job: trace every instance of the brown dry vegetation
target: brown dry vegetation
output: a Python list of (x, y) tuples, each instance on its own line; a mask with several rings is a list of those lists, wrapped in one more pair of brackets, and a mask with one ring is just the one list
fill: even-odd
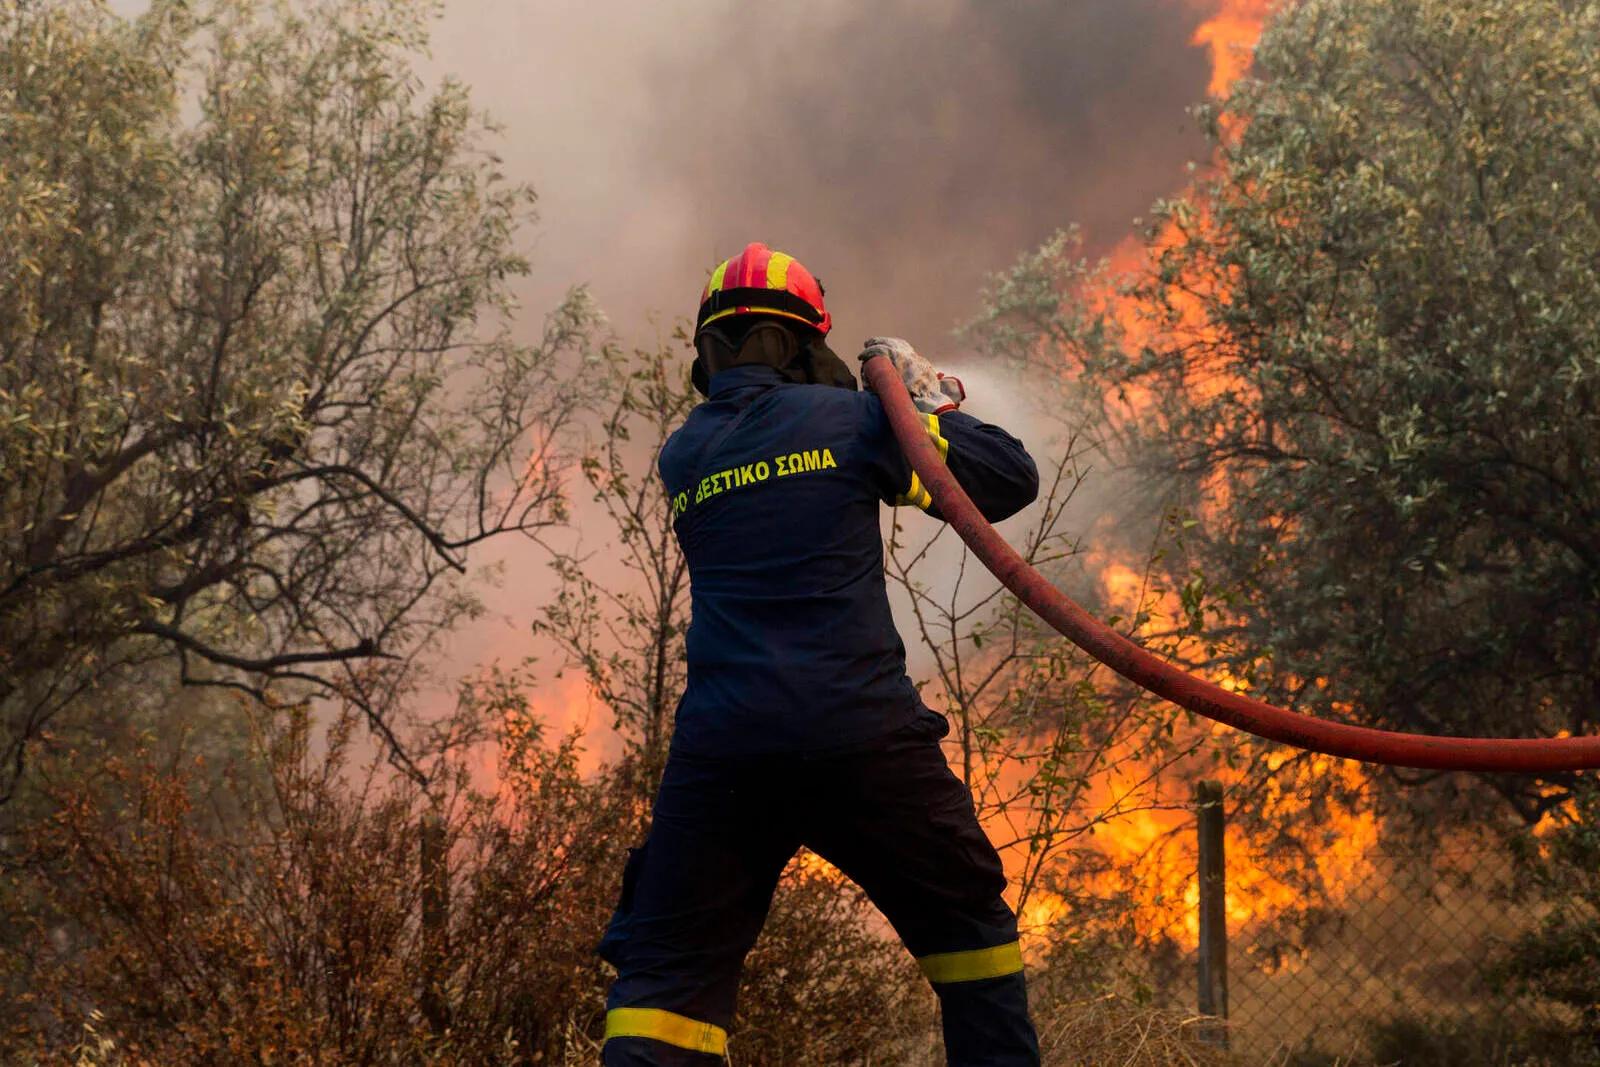
[[(495, 342), (466, 363), (492, 384), (464, 416), (435, 372), (436, 331), (508, 309), (500, 283), (523, 267), (508, 244), (525, 190), (488, 214), (464, 191), (458, 206), (485, 259), (453, 300), (401, 321), (396, 344), (421, 359), (406, 375), (341, 377), (273, 333), (234, 361), (271, 381), (242, 378), (239, 398), (192, 411), (193, 383), (228, 361), (251, 310), (202, 285), (183, 317), (218, 325), (221, 339), (150, 367), (141, 311), (116, 335), (82, 293), (63, 291), (51, 312), (19, 316), (11, 343), (33, 352), (5, 399), (4, 465), (37, 481), (2, 523), (14, 605), (0, 613), (0, 708), (7, 731), (0, 831), (0, 1061), (29, 1064), (316, 1063), (583, 1064), (596, 1059), (608, 972), (592, 953), (615, 898), (625, 851), (642, 837), (682, 678), (686, 578), (648, 457), (692, 402), (671, 351), (607, 367), (603, 444), (577, 465), (615, 534), (606, 545), (637, 582), (607, 589), (587, 556), (557, 555), (560, 588), (538, 623), (616, 720), (624, 756), (585, 772), (575, 738), (550, 736), (530, 710), (526, 677), (492, 673), (464, 685), (458, 709), (405, 737), (427, 653), (477, 602), (452, 577), (468, 547), (493, 535), (539, 532), (567, 515), (560, 450), (527, 454), (552, 428), (556, 353), (590, 352), (591, 308), (575, 299), (537, 352)], [(984, 812), (1024, 863), (1017, 883), (1055, 951), (1034, 976), (1035, 1008), (1048, 1063), (1213, 1066), (1307, 1061), (1280, 1047), (1227, 1053), (1206, 1043), (1208, 1020), (1149, 1006), (1137, 972), (1182, 968), (1177, 944), (1140, 924), (1132, 870), (1088, 838), (1107, 817), (1176, 806), (1150, 788), (1159, 770), (1231, 750), (1210, 734), (1172, 737), (1168, 710), (1088, 678), (1089, 667), (1002, 597), (935, 600), (913, 572), (927, 547), (897, 536), (891, 561), (939, 669), (929, 694), (955, 717), (962, 766)], [(932, 994), (860, 894), (823, 868), (799, 861), (787, 873), (746, 977), (731, 1059), (736, 1064), (932, 1064), (939, 1058)], [(58, 166), (62, 137), (38, 121), (35, 158), (52, 206), (31, 239), (68, 266), (41, 272), (31, 243), (9, 239), (28, 275), (86, 276), (61, 249), (102, 261), (134, 309), (169, 310), (169, 285), (136, 285), (163, 262), (145, 236), (161, 215), (139, 210), (102, 240), (74, 212), (143, 195), (166, 210), (167, 181), (80, 191), (67, 178), (144, 174), (140, 167)], [(86, 72), (105, 54), (117, 60), (97, 80), (53, 63), (63, 101), (74, 85), (101, 93), (74, 114), (98, 130), (118, 100), (154, 175), (206, 172), (168, 165), (199, 142), (175, 135), (170, 75), (129, 28), (57, 17), (35, 45), (72, 44)], [(1313, 855), (1338, 779), (1250, 759), (1250, 774), (1309, 803), (1283, 810), (1235, 790), (1235, 824), (1295, 847), (1250, 856), (1318, 888)], [(278, 61), (286, 46), (264, 30), (249, 55), (256, 103), (286, 117), (244, 155), (201, 155), (253, 167), (267, 187), (328, 154), (275, 151), (307, 88)], [(1518, 979), (1566, 1004), (1593, 1007), (1594, 887), (1580, 916), (1524, 943)], [(292, 295), (309, 274), (292, 268), (294, 243), (266, 256), (260, 211), (224, 197), (221, 230), (255, 234), (219, 249), (219, 263), (254, 263)], [(1380, 918), (1419, 929), (1428, 911), (1388, 899), (1350, 917), (1322, 962), (1339, 972)], [(1066, 465), (1027, 547), (1036, 562), (1067, 565), (1077, 548), (1059, 521), (1075, 483)], [(412, 80), (362, 77), (404, 131), (419, 121)], [(307, 296), (311, 323), (376, 297), (359, 269), (345, 292)], [(386, 53), (341, 27), (332, 54), (360, 67), (405, 53), (406, 33)], [(1426, 974), (1407, 985), (1371, 983), (1411, 1011), (1450, 993)], [(1193, 636), (1207, 626), (1206, 584), (1201, 572), (1177, 573)], [(1503, 799), (1529, 819), (1559, 807), (1562, 795), (1527, 782)], [(427, 111), (447, 133), (478, 129), (454, 89)], [(1591, 613), (1578, 613), (1572, 675), (1593, 681)], [(1417, 936), (1387, 946), (1395, 970), (1447, 946)], [(439, 430), (412, 437), (412, 394), (435, 396)], [(312, 501), (268, 491), (291, 469), (325, 488)], [(335, 459), (349, 452), (396, 477), (371, 488)], [(1318, 187), (1240, 171), (1239, 193)], [(1090, 788), (1120, 765), (1140, 787), (1109, 799)], [(218, 80), (217, 145), (231, 145), (232, 92)], [(1243, 638), (1226, 648), (1240, 677), (1268, 644)], [(487, 488), (505, 473), (534, 497), (513, 508)], [(348, 430), (347, 414), (384, 395), (400, 405)], [(76, 349), (43, 326), (78, 321), (96, 342)], [(436, 199), (408, 203), (419, 234), (443, 219)], [(157, 380), (171, 384), (172, 403), (123, 409)], [(451, 230), (432, 260), (447, 279), (461, 263)], [(339, 417), (301, 402), (325, 376)], [(299, 502), (324, 521), (285, 527), (278, 516)], [(1008, 282), (1058, 315), (1060, 292)], [(1387, 1034), (1408, 1054), (1429, 1036), (1395, 1025)], [(1271, 514), (1334, 514), (1297, 496)], [(1592, 873), (1598, 846), (1588, 838), (1568, 863)], [(178, 678), (250, 695), (197, 698)], [(1528, 219), (1552, 202), (1540, 182), (1527, 188)], [(1462, 567), (1449, 565), (1403, 581), (1451, 583)], [(1487, 711), (1533, 705), (1484, 688)], [(320, 547), (310, 556), (279, 551), (291, 533)], [(155, 553), (113, 581), (89, 574)], [(307, 255), (331, 248), (323, 228), (303, 235)], [(355, 727), (364, 720), (387, 746), (374, 756)], [(149, 455), (162, 461), (148, 476), (116, 481)], [(158, 531), (183, 518), (176, 541), (136, 525), (152, 514)], [(148, 96), (130, 93), (122, 64), (148, 80)], [(1371, 662), (1349, 660), (1348, 678), (1380, 677)], [(1507, 0), (1498, 7), (1540, 14), (1553, 4)], [(146, 269), (121, 257), (130, 246), (151, 249)], [(1348, 370), (1336, 344), (1309, 353)], [(388, 345), (352, 350), (387, 367)], [(1539, 413), (1530, 426), (1590, 425)], [(1297, 1012), (1328, 1014), (1326, 1002), (1306, 995)], [(206, 259), (178, 281), (224, 272)], [(484, 430), (463, 452), (460, 420)], [(397, 168), (418, 155), (391, 138)], [(104, 402), (62, 404), (94, 386)], [(1538, 351), (1512, 336), (1503, 356)], [(1359, 638), (1383, 627), (1336, 626)]]
[[(0, 972), (14, 1006), (0, 1032), (0, 1061), (42, 1063), (553, 1063), (591, 1060), (602, 1022), (607, 969), (592, 953), (614, 899), (623, 852), (639, 835), (638, 796), (617, 767), (580, 777), (572, 739), (546, 739), (528, 721), (497, 736), (500, 778), (493, 789), (474, 788), (463, 764), (447, 767), (450, 793), (431, 802), (398, 777), (356, 762), (349, 715), (320, 738), (297, 709), (283, 719), (257, 718), (248, 757), (218, 772), (178, 745), (131, 740), (129, 755), (103, 758), (53, 749), (40, 769), (50, 780), (48, 814), (28, 827), (0, 885)], [(859, 894), (820, 871), (791, 870), (751, 964), (737, 1028), (744, 1063), (865, 1063), (879, 1049), (928, 1031), (932, 1015), (922, 982), (899, 946), (880, 937)], [(441, 814), (448, 843), (449, 917), (431, 931), (422, 922), (419, 820), (427, 810)], [(469, 710), (516, 723), (519, 709), (485, 703)]]
[[(0, 967), (17, 1012), (0, 1031), (0, 1060), (44, 1064), (296, 1063), (589, 1063), (596, 1058), (607, 972), (592, 952), (612, 902), (623, 851), (639, 833), (638, 796), (617, 767), (581, 777), (572, 740), (545, 738), (509, 688), (484, 687), (493, 696), (460, 710), (496, 722), (497, 787), (475, 789), (463, 763), (441, 768), (454, 786), (436, 806), (402, 779), (356, 759), (349, 715), (320, 737), (302, 708), (253, 718), (248, 755), (220, 769), (195, 756), (190, 739), (130, 739), (128, 756), (52, 747), (42, 767), (51, 804), (0, 883), (0, 914), (8, 931)], [(932, 998), (905, 951), (887, 937), (859, 893), (816, 864), (793, 865), (748, 967), (731, 1061), (736, 1064), (913, 1064), (938, 1062)], [(1041, 1036), (1052, 1064), (1210, 1065), (1230, 1062), (1202, 1043), (1198, 1020), (1110, 998), (1053, 1000), (1048, 981), (1038, 995)], [(429, 809), (442, 814), (448, 840), (450, 908), (435, 958), (422, 922), (418, 820)], [(425, 1010), (428, 975), (435, 974), (441, 1009)]]

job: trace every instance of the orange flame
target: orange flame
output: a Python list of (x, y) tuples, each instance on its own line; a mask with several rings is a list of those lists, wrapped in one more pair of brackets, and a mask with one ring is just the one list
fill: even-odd
[[(1128, 753), (1110, 759), (1090, 790), (1089, 807), (1115, 813), (1093, 835), (1094, 844), (1116, 869), (1136, 872), (1132, 901), (1135, 926), (1146, 935), (1165, 935), (1191, 947), (1198, 942), (1198, 886), (1193, 859), (1194, 813), (1183, 803), (1132, 800), (1144, 796), (1151, 770)], [(1207, 93), (1224, 97), (1248, 71), (1253, 47), (1273, 6), (1272, 0), (1189, 0), (1207, 14), (1192, 36), (1192, 44), (1207, 48), (1212, 68)], [(1297, 889), (1275, 878), (1258, 863), (1258, 846), (1237, 826), (1229, 826), (1227, 840), (1228, 918), (1240, 926), (1294, 908), (1300, 901)], [(1365, 874), (1365, 857), (1379, 835), (1379, 823), (1371, 814), (1334, 807), (1317, 815), (1327, 834), (1307, 863), (1335, 901)], [(1176, 617), (1175, 593), (1154, 596), (1140, 568), (1112, 558), (1099, 567), (1098, 578), (1108, 605), (1128, 619), (1146, 609)], [(1044, 888), (1034, 888), (1020, 910), (1025, 950), (1033, 960), (1043, 939), (1028, 939), (1028, 933), (1072, 921), (1068, 900)], [(1112, 270), (1121, 273), (1137, 270), (1184, 238), (1171, 227), (1148, 241), (1130, 237), (1111, 254)], [(593, 707), (593, 698), (583, 683), (569, 680), (554, 701), (554, 727), (582, 730), (591, 725), (583, 709)], [(1149, 323), (1130, 301), (1108, 291), (1095, 297), (1120, 323), (1130, 345), (1156, 341)], [(1264, 803), (1270, 814), (1286, 823), (1308, 820), (1307, 802), (1288, 784), (1272, 780)], [(1365, 781), (1360, 765), (1321, 756), (1311, 758), (1309, 774), (1334, 777), (1350, 788)], [(1174, 295), (1186, 328), (1206, 330), (1206, 317), (1197, 296)], [(1123, 401), (1134, 412), (1147, 408), (1154, 397), (1132, 391)], [(1212, 679), (1231, 690), (1247, 688), (1245, 681), (1218, 670)], [(1269, 750), (1255, 753), (1275, 772), (1286, 757)], [(820, 859), (805, 853), (796, 863), (808, 870), (829, 869)], [(997, 779), (1016, 772), (1015, 768), (985, 766), (981, 772)], [(1021, 850), (1004, 857), (1014, 886)], [(1011, 812), (995, 815), (990, 828), (999, 834)], [(535, 479), (540, 472), (537, 457), (531, 460), (525, 477)], [(1220, 732), (1224, 729), (1201, 723), (1195, 730)], [(1223, 773), (1225, 781), (1238, 781), (1243, 775)], [(1195, 225), (1206, 225), (1203, 209)]]
[[(1092, 786), (1088, 805), (1110, 817), (1096, 829), (1092, 841), (1114, 872), (1131, 873), (1133, 924), (1144, 936), (1167, 936), (1191, 948), (1198, 943), (1198, 880), (1196, 876), (1194, 814), (1183, 798), (1163, 797), (1152, 781), (1154, 771), (1131, 749), (1108, 760)], [(1296, 877), (1320, 886), (1329, 902), (1343, 901), (1371, 871), (1366, 858), (1380, 836), (1380, 820), (1368, 812), (1326, 802), (1314, 816), (1322, 832)], [(1207, 15), (1190, 40), (1209, 51), (1212, 73), (1206, 90), (1212, 97), (1225, 97), (1249, 70), (1253, 50), (1274, 4), (1273, 0), (1190, 0)], [(1278, 878), (1262, 865), (1263, 843), (1250, 841), (1241, 826), (1229, 825), (1226, 842), (1229, 923), (1243, 925), (1272, 918), (1302, 904), (1301, 889)], [(1268, 745), (1242, 741), (1244, 755), (1263, 761), (1271, 774), (1257, 803), (1268, 818), (1286, 825), (1307, 825), (1313, 816), (1299, 783), (1313, 778), (1358, 792), (1367, 779), (1359, 763), (1312, 755), (1288, 777), (1278, 776), (1289, 756)], [(1202, 349), (1226, 340), (1217, 334), (1200, 296), (1183, 290), (1167, 293), (1178, 320), (1154, 323), (1134, 298), (1117, 289), (1084, 295), (1117, 322), (1129, 349), (1162, 341), (1157, 331), (1175, 330), (1203, 342)], [(1118, 559), (1092, 560), (1107, 605), (1122, 617), (1151, 619), (1141, 629), (1152, 631), (1181, 614), (1175, 592), (1155, 592), (1140, 567)], [(1130, 236), (1113, 251), (1109, 262), (1114, 277), (1144, 271), (1187, 237), (1174, 222), (1152, 235)], [(1069, 903), (1048, 891), (1034, 890), (1018, 917), (1025, 933), (1071, 920)], [(1181, 386), (1202, 398), (1224, 388), (1248, 388), (1211, 368), (1194, 367)], [(1116, 397), (1120, 410), (1133, 418), (1150, 411), (1157, 398), (1141, 385)], [(1246, 680), (1214, 669), (1211, 680), (1234, 692), (1249, 688)], [(1207, 511), (1228, 506), (1222, 483), (1206, 485)], [(1230, 733), (1225, 727), (1204, 723), (1188, 728), (1195, 739)], [(1205, 204), (1199, 202), (1185, 226), (1202, 229), (1211, 223)], [(1225, 769), (1207, 772), (1227, 784), (1242, 781), (1245, 772)]]
[(1213, 13), (1195, 30), (1191, 43), (1209, 48), (1212, 70), (1207, 93), (1217, 97), (1225, 96), (1237, 81), (1247, 73), (1252, 59), (1251, 52), (1274, 5), (1274, 0), (1223, 0), (1219, 5), (1213, 0), (1202, 5)]

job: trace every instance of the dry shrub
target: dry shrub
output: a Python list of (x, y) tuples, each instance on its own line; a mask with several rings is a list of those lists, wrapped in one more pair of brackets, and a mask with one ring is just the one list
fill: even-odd
[(226, 819), (210, 803), (207, 768), (136, 738), (125, 756), (86, 760), (73, 751), (53, 753), (42, 771), (51, 814), (18, 832), (3, 903), (5, 922), (21, 935), (7, 944), (6, 976), (23, 1008), (0, 1035), (0, 1053), (51, 1063), (74, 1062), (87, 1032), (120, 1063), (322, 1062), (371, 1063), (437, 1058), (438, 1037), (420, 1023), (417, 1001), (421, 940), (418, 925), (417, 791), (409, 784), (351, 764), (351, 719), (338, 719), (315, 757), (307, 715), (295, 714), (256, 735), (253, 756), (210, 783), (233, 801)]
[[(596, 1061), (610, 971), (593, 953), (614, 902), (625, 852), (643, 833), (642, 773), (629, 765), (580, 774), (574, 741), (547, 741), (535, 726), (501, 730), (494, 785), (475, 788), (462, 765), (442, 760), (432, 796), (358, 755), (347, 716), (321, 736), (302, 712), (259, 723), (249, 754), (222, 772), (169, 743), (129, 738), (121, 756), (63, 746), (41, 764), (41, 815), (0, 829), (0, 1001), (0, 1063), (47, 1064), (305, 1063), (590, 1064)], [(816, 865), (799, 862), (787, 873), (749, 966), (737, 1024), (736, 1063), (793, 1065), (907, 1062), (883, 1053), (931, 1032), (931, 999), (914, 966), (855, 888)], [(450, 904), (444, 924), (423, 928), (420, 825), (425, 813), (442, 820)]]
[(801, 854), (786, 871), (761, 936), (748, 959), (729, 1053), (732, 1065), (791, 1065), (795, 1067), (835, 1067), (842, 1064), (904, 1064), (915, 1049), (927, 1045), (934, 1025), (934, 998), (914, 960), (877, 916), (864, 894), (835, 870), (809, 854)]
[(1051, 1004), (1036, 1014), (1044, 1063), (1088, 1067), (1239, 1067), (1240, 1061), (1204, 1039), (1210, 1021), (1204, 1016), (1149, 1007), (1111, 993), (1090, 999)]
[(336, 719), (317, 756), (306, 715), (294, 715), (258, 732), (253, 757), (220, 779), (235, 816), (216, 820), (200, 766), (135, 743), (129, 756), (89, 762), (61, 752), (48, 779), (52, 813), (18, 837), (2, 917), (23, 935), (7, 946), (5, 972), (24, 1009), (0, 1035), (0, 1055), (73, 1063), (87, 1026), (127, 1064), (234, 1062), (523, 1062), (560, 1052), (571, 1018), (589, 1026), (606, 980), (591, 954), (630, 825), (603, 777), (579, 777), (571, 744), (529, 745), (528, 774), (514, 791), (485, 795), (456, 780), (446, 798), (445, 825), (456, 906), (442, 936), (446, 1022), (430, 1022), (420, 1005), (429, 944), (420, 923), (419, 816), (435, 804), (406, 779), (352, 764), (351, 718)]

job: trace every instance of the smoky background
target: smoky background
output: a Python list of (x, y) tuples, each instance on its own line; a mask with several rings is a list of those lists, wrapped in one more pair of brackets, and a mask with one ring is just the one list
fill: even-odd
[(576, 281), (588, 282), (624, 336), (690, 314), (709, 269), (753, 239), (793, 253), (823, 279), (836, 324), (834, 348), (849, 356), (868, 335), (891, 332), (947, 356), (949, 329), (975, 312), (985, 277), (1070, 222), (1082, 225), (1091, 255), (1116, 245), (1153, 200), (1182, 186), (1184, 165), (1206, 151), (1185, 109), (1204, 95), (1211, 67), (1192, 37), (1207, 12), (1192, 0), (1093, 0), (1089, 2), (938, 0), (772, 4), (456, 0), (446, 7), (435, 37), (432, 69), (466, 78), (477, 102), (503, 123), (507, 174), (534, 182), (542, 202), (529, 307)]
[[(504, 130), (495, 150), (509, 178), (532, 182), (541, 197), (518, 331), (537, 332), (537, 313), (573, 284), (588, 284), (624, 345), (653, 346), (693, 313), (703, 282), (715, 264), (755, 239), (796, 255), (823, 280), (835, 326), (829, 342), (848, 362), (869, 335), (901, 335), (969, 385), (971, 413), (1002, 423), (1034, 447), (1063, 430), (1030, 400), (1036, 391), (966, 352), (952, 331), (977, 313), (986, 279), (1066, 225), (1078, 225), (1090, 257), (1110, 253), (1154, 201), (1184, 187), (1187, 163), (1204, 158), (1207, 145), (1186, 109), (1205, 96), (1212, 66), (1194, 34), (1216, 5), (1198, 0), (1016, 0), (891, 0), (870, 4), (831, 0), (795, 5), (698, 0), (581, 2), (577, 0), (454, 0), (443, 8), (423, 76), (456, 75)], [(528, 652), (530, 611), (554, 590), (537, 550), (513, 545), (485, 619), (451, 640), (451, 668)], [(603, 750), (605, 716), (570, 674), (538, 702), (565, 724), (590, 726)], [(1075, 521), (1102, 526), (1125, 490), (1108, 479), (1086, 482)], [(573, 518), (580, 541), (592, 517), (580, 499)], [(959, 553), (952, 537), (939, 556)]]
[[(539, 195), (539, 221), (524, 237), (533, 271), (517, 288), (522, 311), (512, 328), (525, 341), (540, 336), (543, 314), (573, 285), (587, 285), (605, 310), (620, 345), (650, 347), (668, 341), (674, 324), (692, 317), (703, 282), (715, 264), (755, 239), (796, 255), (822, 279), (835, 324), (830, 343), (848, 362), (869, 335), (901, 335), (969, 386), (971, 413), (1003, 423), (1033, 447), (1064, 428), (1034, 401), (1039, 391), (966, 352), (953, 330), (978, 312), (986, 279), (1066, 226), (1080, 226), (1087, 256), (1104, 256), (1130, 235), (1151, 203), (1184, 187), (1187, 163), (1205, 158), (1207, 145), (1186, 109), (1205, 96), (1214, 66), (1196, 32), (1218, 13), (1215, 0), (878, 0), (814, 0), (806, 4), (743, 4), (725, 0), (450, 0), (437, 5), (430, 52), (416, 63), (424, 82), (457, 77), (500, 129), (491, 149), (509, 181), (530, 182)], [(537, 545), (489, 545), (481, 558), (501, 575), (484, 593), (488, 612), (442, 647), (441, 678), (537, 651), (527, 627), (556, 586)], [(605, 716), (571, 672), (549, 684), (538, 700), (562, 728), (590, 723), (602, 748)], [(1126, 487), (1102, 476), (1084, 485), (1081, 522), (1107, 534), (1107, 517), (1125, 503)], [(574, 538), (587, 545), (595, 517), (575, 485)], [(113, 11), (136, 16), (148, 0), (110, 0)]]

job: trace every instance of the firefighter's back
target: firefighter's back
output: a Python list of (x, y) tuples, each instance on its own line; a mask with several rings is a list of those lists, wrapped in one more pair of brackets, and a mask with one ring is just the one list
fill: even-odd
[(881, 736), (910, 720), (921, 704), (905, 672), (903, 645), (893, 625), (883, 577), (880, 532), (881, 409), (875, 397), (826, 386), (787, 384), (767, 367), (737, 367), (715, 377), (709, 400), (696, 409), (663, 451), (660, 470), (672, 503), (676, 531), (690, 568), (693, 620), (687, 639), (689, 685), (679, 710), (674, 746), (683, 751), (727, 755), (831, 749)]

